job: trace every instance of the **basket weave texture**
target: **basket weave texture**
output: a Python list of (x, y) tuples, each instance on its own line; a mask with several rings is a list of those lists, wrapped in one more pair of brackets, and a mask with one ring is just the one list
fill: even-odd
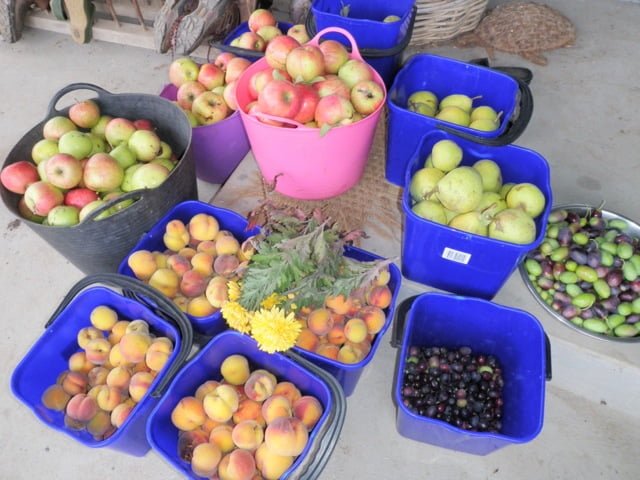
[(447, 41), (460, 34), (475, 29), (486, 10), (488, 0), (416, 0), (417, 13), (411, 41), (412, 45), (432, 44)]

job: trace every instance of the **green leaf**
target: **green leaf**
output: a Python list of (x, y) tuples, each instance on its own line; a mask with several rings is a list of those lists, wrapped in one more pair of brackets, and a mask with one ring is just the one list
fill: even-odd
[(286, 80), (285, 78), (279, 70), (275, 69), (274, 69), (272, 73), (272, 77), (277, 80)]
[(323, 137), (332, 129), (332, 126), (328, 124), (323, 124), (320, 128), (320, 136)]
[(350, 9), (350, 5), (348, 4), (345, 5), (342, 1), (341, 3), (342, 7), (340, 11), (340, 16), (347, 17), (349, 16)]

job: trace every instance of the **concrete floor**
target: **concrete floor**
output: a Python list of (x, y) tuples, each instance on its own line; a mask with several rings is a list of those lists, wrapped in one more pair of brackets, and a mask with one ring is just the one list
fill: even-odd
[[(482, 479), (637, 479), (640, 383), (640, 344), (625, 345), (590, 339), (558, 323), (537, 304), (515, 272), (494, 301), (531, 311), (543, 324), (552, 340), (554, 377), (547, 387), (545, 426), (538, 438), (527, 444), (508, 447), (486, 457), (471, 456), (408, 440), (396, 434), (391, 386), (396, 354), (386, 339), (361, 378), (354, 395), (349, 398), (347, 418), (340, 441), (321, 478)], [(541, 68), (512, 55), (498, 54), (494, 64), (528, 66), (535, 73), (531, 86), (537, 106), (529, 127), (517, 143), (540, 152), (550, 162), (555, 204), (578, 203), (596, 205), (605, 200), (607, 208), (638, 220), (640, 169), (637, 153), (640, 148), (640, 91), (637, 74), (640, 70), (639, 44), (640, 5), (636, 2), (589, 0), (551, 0), (578, 26), (577, 46), (548, 54), (549, 65)], [(105, 449), (91, 450), (42, 425), (29, 410), (14, 398), (8, 388), (12, 371), (42, 331), (43, 325), (68, 289), (84, 275), (22, 223), (17, 223), (6, 208), (0, 208), (2, 246), (0, 256), (4, 327), (0, 336), (0, 437), (0, 478), (13, 480), (39, 478), (96, 480), (130, 478), (179, 478), (178, 474), (154, 452), (137, 459)], [(67, 36), (26, 29), (20, 43), (0, 45), (0, 159), (4, 158), (21, 136), (45, 115), (49, 99), (62, 87), (75, 81), (92, 82), (114, 92), (160, 92), (171, 56), (96, 41), (80, 47)], [(458, 50), (444, 47), (429, 51), (469, 60), (485, 54), (481, 49)], [(218, 186), (201, 184), (200, 199), (209, 201)], [(415, 286), (405, 285), (402, 297), (415, 292)]]

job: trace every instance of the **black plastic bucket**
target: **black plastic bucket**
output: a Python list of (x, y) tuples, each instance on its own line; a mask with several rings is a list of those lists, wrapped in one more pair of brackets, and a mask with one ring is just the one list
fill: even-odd
[[(156, 95), (135, 93), (113, 94), (95, 85), (84, 83), (75, 83), (62, 88), (51, 100), (46, 118), (26, 133), (10, 152), (2, 167), (23, 160), (30, 160), (32, 146), (42, 138), (43, 125), (50, 118), (57, 115), (66, 115), (68, 109), (56, 110), (57, 103), (65, 94), (80, 90), (89, 90), (98, 94), (94, 99), (99, 106), (103, 115), (133, 119), (149, 119), (156, 127), (158, 135), (171, 146), (179, 161), (165, 181), (156, 188), (129, 192), (93, 211), (79, 224), (69, 227), (46, 226), (21, 217), (18, 208), (19, 196), (0, 186), (0, 194), (5, 205), (27, 225), (73, 264), (87, 274), (116, 271), (122, 259), (148, 230), (174, 205), (187, 199), (197, 199), (197, 187), (194, 161), (191, 155), (191, 143), (192, 129), (184, 113), (173, 103)], [(102, 212), (128, 199), (133, 199), (134, 203), (115, 214), (100, 220), (95, 220)]]

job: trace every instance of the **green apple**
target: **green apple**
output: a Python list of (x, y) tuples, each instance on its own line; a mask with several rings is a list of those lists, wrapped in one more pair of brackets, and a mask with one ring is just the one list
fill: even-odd
[(50, 210), (47, 216), (47, 223), (52, 226), (67, 227), (75, 225), (79, 223), (79, 210), (76, 206), (61, 205), (55, 207)]
[(125, 170), (136, 163), (137, 161), (135, 154), (133, 153), (125, 143), (121, 143), (121, 144), (112, 149), (109, 153), (121, 166)]
[(166, 167), (157, 163), (148, 163), (141, 166), (141, 167), (135, 170), (131, 178), (131, 184), (134, 190), (148, 188), (155, 188), (162, 184), (168, 176), (170, 172)]
[(108, 151), (109, 147), (105, 139), (97, 134), (90, 133), (85, 134), (91, 139), (93, 147), (91, 152), (89, 156), (90, 156), (96, 153), (104, 153)]
[(38, 166), (42, 161), (47, 159), (56, 154), (59, 153), (58, 144), (56, 141), (44, 139), (42, 139), (33, 146), (31, 154), (33, 162)]
[(91, 154), (93, 147), (93, 140), (86, 134), (79, 131), (71, 131), (62, 135), (59, 140), (58, 145), (59, 152), (70, 155), (79, 160), (86, 158)]
[(114, 118), (108, 115), (102, 115), (98, 122), (95, 126), (91, 128), (91, 133), (105, 139), (105, 128), (108, 123)]
[[(99, 208), (103, 206), (106, 202), (102, 199), (98, 199), (91, 202), (86, 205), (80, 210), (78, 218), (81, 223), (90, 213)], [(99, 214), (95, 219), (100, 220), (107, 217), (111, 215), (111, 211), (110, 213), (108, 209)]]
[(154, 131), (146, 130), (136, 130), (128, 140), (128, 147), (136, 156), (139, 161), (148, 162), (154, 159), (161, 151), (161, 141), (158, 135)]
[(136, 163), (125, 170), (124, 174), (124, 178), (122, 183), (119, 187), (125, 192), (134, 191), (135, 189), (132, 183), (132, 179), (134, 172), (145, 164), (142, 163)]
[(170, 159), (173, 153), (172, 149), (170, 145), (163, 141), (162, 140), (160, 144), (161, 146), (161, 150), (159, 154), (158, 154), (156, 158), (159, 159)]
[(172, 171), (175, 166), (173, 162), (170, 159), (166, 158), (156, 158), (150, 163), (155, 163), (163, 166), (168, 169), (166, 170)]

